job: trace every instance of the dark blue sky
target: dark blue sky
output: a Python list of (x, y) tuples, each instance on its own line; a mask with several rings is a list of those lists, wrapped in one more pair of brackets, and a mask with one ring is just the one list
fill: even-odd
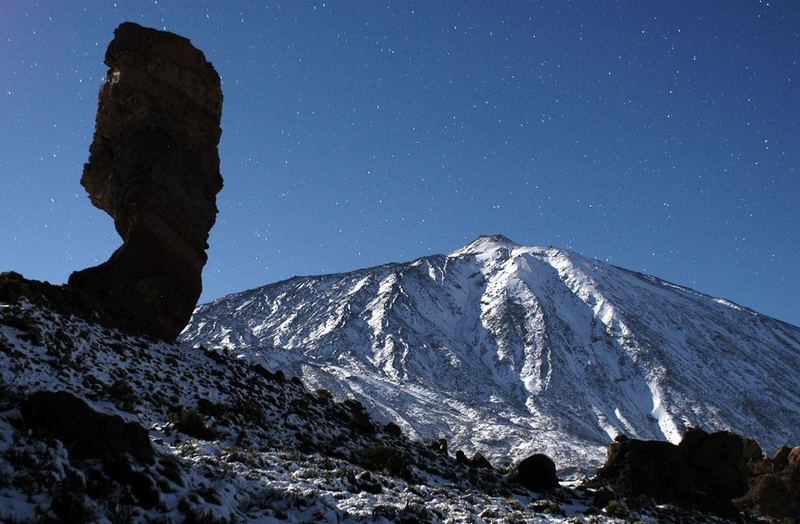
[(30, 277), (63, 283), (71, 271), (104, 261), (120, 243), (109, 217), (91, 206), (79, 182), (92, 134), (97, 92), (107, 70), (101, 60), (114, 28), (125, 19), (189, 36), (221, 73), (225, 98), (220, 156), (225, 183), (204, 277), (204, 300), (299, 274), (336, 272), (453, 250), (479, 234), (500, 232), (522, 244), (559, 246), (726, 298), (800, 325), (800, 6), (799, 2), (491, 2), (362, 3), (358, 2), (37, 2), (0, 0), (0, 270), (14, 269)]

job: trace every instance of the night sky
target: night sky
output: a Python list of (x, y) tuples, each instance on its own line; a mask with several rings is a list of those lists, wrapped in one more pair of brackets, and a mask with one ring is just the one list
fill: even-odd
[(15, 270), (30, 278), (64, 282), (71, 271), (103, 262), (120, 243), (109, 216), (92, 207), (79, 181), (93, 132), (98, 89), (105, 77), (104, 52), (117, 24), (127, 20), (188, 36), (216, 67), (224, 82), (223, 134), (220, 150), (225, 188), (218, 198), (219, 214), (204, 275), (203, 301), (299, 274), (338, 272), (453, 250), (482, 233), (502, 233), (521, 244), (558, 246), (720, 296), (800, 326), (800, 2), (390, 2), (45, 2), (0, 0), (0, 270)]

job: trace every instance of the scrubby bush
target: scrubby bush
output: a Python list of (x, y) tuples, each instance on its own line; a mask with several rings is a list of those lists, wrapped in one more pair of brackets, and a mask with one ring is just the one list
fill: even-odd
[(218, 517), (214, 515), (213, 511), (209, 510), (204, 511), (193, 506), (189, 506), (182, 511), (184, 516), (184, 524), (230, 524), (231, 520), (222, 517)]
[(134, 390), (128, 383), (123, 380), (117, 380), (111, 385), (107, 387), (106, 392), (111, 399), (118, 403), (121, 408), (127, 411), (132, 411), (135, 406), (137, 398)]
[(321, 401), (325, 403), (330, 403), (333, 399), (333, 395), (329, 390), (322, 388), (315, 390), (316, 397)]
[(377, 429), (373, 423), (363, 404), (356, 400), (352, 399), (349, 399), (344, 401), (342, 405), (347, 411), (349, 415), (349, 419), (348, 423), (351, 429), (361, 434), (373, 434)]
[(77, 475), (69, 474), (54, 486), (52, 502), (50, 509), (55, 516), (62, 522), (91, 522), (96, 516), (96, 512), (89, 504), (84, 494), (85, 486), (82, 480)]
[(402, 437), (402, 430), (399, 425), (392, 422), (388, 422), (383, 428), (383, 432), (389, 436), (394, 438), (398, 438)]
[(194, 409), (182, 407), (178, 415), (172, 419), (176, 430), (190, 436), (203, 440), (213, 440), (218, 437), (218, 432), (213, 428), (206, 426), (202, 415)]
[(604, 509), (604, 513), (610, 517), (617, 518), (627, 518), (630, 516), (630, 512), (624, 503), (618, 500), (611, 500), (608, 504)]
[(380, 445), (375, 445), (365, 449), (362, 454), (362, 459), (364, 467), (370, 470), (409, 480), (413, 477), (410, 467), (410, 457), (403, 451), (397, 448)]

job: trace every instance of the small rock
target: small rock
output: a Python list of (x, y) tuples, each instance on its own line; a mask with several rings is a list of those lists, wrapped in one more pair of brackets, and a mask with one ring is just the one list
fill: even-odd
[(397, 424), (390, 422), (385, 425), (383, 429), (386, 434), (391, 437), (395, 438), (399, 438), (402, 436), (402, 432), (401, 428)]
[(431, 449), (439, 452), (447, 456), (448, 446), (447, 439), (441, 438), (430, 442), (429, 447)]
[(772, 459), (773, 464), (780, 470), (784, 468), (788, 465), (788, 461), (792, 448), (786, 446), (782, 446), (775, 454)]
[(797, 465), (795, 464), (800, 464), (800, 447), (794, 447), (789, 453), (787, 459), (787, 465), (792, 466)]
[(484, 469), (493, 469), (491, 464), (480, 452), (476, 452), (473, 456), (469, 461), (469, 466), (473, 468)]
[(615, 493), (611, 490), (607, 488), (602, 487), (594, 493), (591, 505), (596, 508), (600, 509), (604, 509), (610, 502), (617, 499)]

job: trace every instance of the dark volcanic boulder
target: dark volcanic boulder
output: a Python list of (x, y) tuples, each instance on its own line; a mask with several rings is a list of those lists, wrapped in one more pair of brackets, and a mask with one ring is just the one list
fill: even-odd
[(120, 416), (103, 414), (94, 410), (83, 400), (68, 392), (47, 392), (42, 391), (33, 394), (22, 403), (20, 407), (25, 423), (29, 427), (47, 432), (60, 441), (77, 457), (90, 459), (101, 458), (122, 458), (127, 452), (139, 462), (149, 464), (153, 462), (154, 453), (147, 431), (140, 425), (134, 422), (125, 422)]
[(730, 499), (739, 496), (747, 491), (748, 485), (747, 479), (752, 468), (751, 461), (762, 461), (763, 453), (756, 442), (727, 431), (714, 432), (710, 434), (698, 429), (689, 429), (678, 446), (688, 460), (688, 465), (693, 476), (697, 480), (703, 491), (713, 496)]
[(607, 462), (598, 472), (595, 478), (595, 484), (612, 487), (617, 493), (628, 496), (647, 496), (664, 503), (675, 503), (683, 506), (724, 515), (735, 515), (738, 511), (731, 500), (742, 496), (748, 491), (748, 479), (763, 460), (760, 449), (755, 442), (729, 432), (706, 433), (700, 430), (689, 430), (678, 446), (663, 441), (645, 441), (633, 439), (609, 445)]
[(511, 480), (535, 491), (547, 491), (555, 489), (558, 485), (558, 479), (556, 473), (556, 467), (552, 459), (543, 454), (534, 454), (524, 459), (516, 465), (511, 475)]
[(402, 429), (395, 423), (390, 422), (385, 425), (383, 429), (385, 433), (389, 436), (394, 438), (398, 438), (402, 437)]
[(175, 339), (188, 321), (201, 292), (201, 273), (207, 259), (205, 252), (209, 232), (216, 219), (216, 195), (222, 187), (217, 147), (221, 134), (220, 124), (222, 99), (219, 76), (201, 52), (192, 46), (189, 40), (174, 34), (150, 29), (131, 23), (124, 23), (118, 27), (106, 53), (105, 62), (110, 67), (105, 84), (100, 89), (95, 134), (81, 180), (93, 204), (111, 215), (123, 242), (106, 263), (71, 274), (68, 284), (85, 302), (121, 328), (169, 340)]
[(609, 445), (607, 461), (595, 477), (598, 482), (613, 488), (617, 492), (630, 496), (647, 495), (659, 500), (674, 501), (680, 497), (679, 492), (686, 477), (686, 465), (676, 446), (667, 442), (631, 439)]
[(800, 520), (800, 451), (783, 448), (771, 459), (765, 458), (758, 444), (754, 441), (726, 431), (710, 433), (691, 428), (678, 445), (657, 441), (628, 440), (611, 444), (608, 449), (608, 460), (590, 484), (611, 487), (616, 493), (627, 496), (647, 496), (663, 503), (673, 503), (686, 507), (725, 516), (736, 516), (740, 510), (760, 516)]

